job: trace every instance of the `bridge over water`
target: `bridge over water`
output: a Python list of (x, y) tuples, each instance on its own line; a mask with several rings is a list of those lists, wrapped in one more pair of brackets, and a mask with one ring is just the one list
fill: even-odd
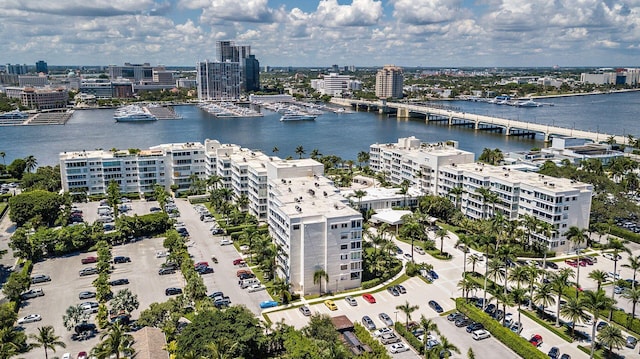
[(544, 141), (548, 142), (553, 137), (572, 137), (589, 139), (597, 143), (602, 142), (613, 136), (616, 142), (621, 144), (626, 143), (627, 138), (623, 136), (604, 133), (587, 131), (517, 120), (513, 120), (483, 115), (462, 112), (422, 105), (409, 104), (381, 101), (369, 101), (333, 98), (330, 102), (344, 106), (351, 106), (357, 108), (365, 108), (369, 110), (377, 110), (381, 112), (386, 112), (390, 109), (396, 109), (398, 118), (406, 118), (413, 117), (417, 114), (424, 115), (426, 122), (438, 122), (445, 123), (449, 126), (471, 127), (477, 130), (501, 132), (507, 136), (524, 136), (534, 138), (538, 134), (544, 137)]

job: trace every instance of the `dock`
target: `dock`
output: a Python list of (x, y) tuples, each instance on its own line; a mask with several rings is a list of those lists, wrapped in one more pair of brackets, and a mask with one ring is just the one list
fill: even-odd
[(0, 119), (0, 126), (26, 126), (49, 125), (65, 125), (68, 120), (73, 116), (74, 110), (70, 110), (63, 112), (43, 112), (34, 114), (25, 119)]
[(176, 113), (173, 107), (165, 106), (143, 106), (143, 109), (147, 112), (155, 116), (159, 120), (173, 120), (182, 119), (182, 117)]

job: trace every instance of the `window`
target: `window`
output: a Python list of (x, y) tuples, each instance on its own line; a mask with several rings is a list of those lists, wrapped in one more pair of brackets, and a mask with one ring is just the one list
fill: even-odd
[(340, 239), (343, 240), (347, 240), (348, 238), (349, 237), (347, 233), (343, 233), (340, 235)]
[(348, 245), (346, 244), (342, 244), (340, 247), (341, 250), (345, 250), (348, 249)]
[(340, 266), (340, 270), (344, 270), (343, 271), (348, 269), (348, 265), (347, 264), (343, 264)]
[(361, 269), (361, 262), (354, 262), (356, 263), (351, 263), (351, 270), (357, 270)]
[(347, 260), (348, 258), (348, 254), (341, 254), (340, 257), (341, 260)]
[(333, 224), (329, 227), (332, 229), (337, 229), (337, 224)]
[(341, 228), (348, 228), (348, 224), (346, 223), (342, 223), (341, 226)]
[(293, 224), (293, 230), (298, 230), (300, 229), (300, 225), (299, 224), (295, 224), (294, 226)]
[(360, 272), (352, 272), (351, 275), (351, 280), (360, 279)]
[(361, 242), (352, 242), (351, 245), (351, 249), (360, 249), (361, 247)]
[(351, 255), (351, 259), (353, 260), (357, 260), (361, 259), (361, 252), (352, 252)]

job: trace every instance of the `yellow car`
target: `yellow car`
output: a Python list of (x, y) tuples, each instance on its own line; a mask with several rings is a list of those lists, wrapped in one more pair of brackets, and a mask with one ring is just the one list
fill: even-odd
[(331, 311), (336, 311), (338, 309), (336, 304), (331, 300), (325, 300), (324, 303)]

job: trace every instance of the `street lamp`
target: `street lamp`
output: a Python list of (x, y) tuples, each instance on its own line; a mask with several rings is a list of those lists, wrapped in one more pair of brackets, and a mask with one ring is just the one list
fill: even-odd
[(397, 310), (393, 313), (395, 313), (395, 322), (399, 321), (398, 320), (397, 316), (398, 318), (398, 312), (400, 311)]

